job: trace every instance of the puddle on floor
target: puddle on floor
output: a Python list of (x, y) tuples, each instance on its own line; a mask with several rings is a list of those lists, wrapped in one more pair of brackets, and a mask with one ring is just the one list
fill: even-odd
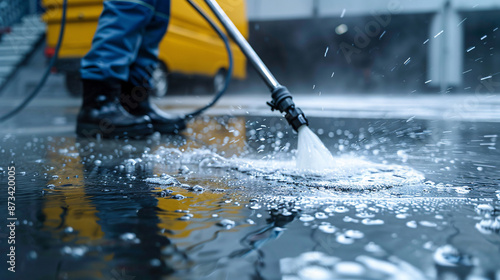
[[(482, 123), (345, 119), (335, 120), (311, 120), (314, 130), (334, 156), (336, 169), (321, 173), (305, 173), (294, 168), (297, 135), (286, 129), (283, 119), (241, 118), (205, 118), (192, 123), (184, 136), (161, 137), (156, 135), (144, 140), (108, 141), (77, 139), (70, 135), (50, 136), (29, 136), (3, 135), (0, 142), (0, 183), (7, 184), (6, 170), (12, 160), (16, 167), (16, 238), (17, 278), (22, 279), (165, 279), (379, 279), (498, 279), (500, 258), (499, 175), (496, 166), (499, 156), (496, 146), (498, 124)], [(7, 194), (2, 192), (0, 200), (7, 201)], [(7, 230), (3, 226), (0, 235), (7, 236)], [(6, 261), (6, 254), (1, 253), (0, 261)], [(6, 253), (5, 242), (0, 248)], [(5, 210), (0, 216), (6, 220)]]

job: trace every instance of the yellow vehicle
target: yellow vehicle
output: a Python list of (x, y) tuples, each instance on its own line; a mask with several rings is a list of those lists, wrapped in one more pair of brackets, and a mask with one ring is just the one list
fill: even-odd
[[(219, 89), (225, 82), (225, 73), (228, 68), (228, 58), (222, 41), (209, 25), (189, 4), (186, 0), (171, 0), (171, 18), (167, 33), (160, 44), (159, 53), (160, 64), (153, 74), (158, 96), (163, 96), (168, 92), (170, 80), (177, 75), (188, 76), (199, 76), (211, 79), (210, 85), (213, 90)], [(68, 0), (67, 21), (63, 42), (59, 54), (60, 58), (56, 66), (56, 70), (65, 74), (66, 85), (71, 95), (81, 95), (79, 67), (81, 59), (90, 49), (93, 36), (97, 27), (98, 18), (103, 8), (103, 0)], [(43, 0), (43, 4), (46, 8), (46, 12), (43, 17), (47, 24), (46, 47), (45, 54), (49, 57), (53, 56), (59, 33), (62, 9), (60, 0)], [(248, 21), (246, 15), (246, 5), (245, 0), (220, 0), (219, 3), (244, 36), (248, 37)], [(244, 79), (246, 75), (246, 58), (236, 45), (231, 41), (231, 47), (234, 58), (233, 78)], [(216, 22), (216, 18), (202, 0), (195, 0)]]

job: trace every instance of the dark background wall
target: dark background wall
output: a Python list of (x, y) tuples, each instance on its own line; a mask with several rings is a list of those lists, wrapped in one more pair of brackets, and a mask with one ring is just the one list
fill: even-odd
[[(255, 21), (250, 23), (250, 41), (252, 45), (280, 82), (295, 90), (331, 93), (362, 92), (378, 92), (413, 93), (438, 92), (439, 89), (428, 87), (427, 80), (427, 62), (429, 31), (433, 14), (392, 15), (389, 23), (378, 31), (373, 28), (367, 46), (351, 56), (350, 62), (342, 49), (342, 43), (352, 45), (358, 33), (356, 30), (366, 30), (367, 25), (374, 20), (373, 16), (277, 21)], [(497, 28), (500, 24), (499, 12), (480, 12), (478, 13), (463, 13), (464, 23), (464, 82), (462, 87), (451, 90), (458, 92), (473, 92), (481, 82), (479, 78), (500, 72), (500, 50), (494, 47), (500, 45)], [(250, 68), (248, 81), (244, 83), (246, 90), (259, 83), (254, 72)], [(348, 32), (339, 36), (334, 29), (344, 23), (348, 28)], [(474, 51), (465, 51), (474, 46)], [(487, 38), (481, 40), (485, 34)]]

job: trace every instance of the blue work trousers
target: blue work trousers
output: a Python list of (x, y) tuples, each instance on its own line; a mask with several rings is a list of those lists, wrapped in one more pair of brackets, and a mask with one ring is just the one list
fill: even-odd
[(82, 79), (100, 80), (104, 81), (111, 80), (129, 81), (136, 85), (143, 85), (150, 82), (152, 70), (156, 67), (158, 60), (158, 46), (166, 32), (168, 25), (170, 13), (170, 0), (105, 0), (103, 11), (99, 19), (98, 27), (93, 39), (91, 49), (83, 58), (81, 62), (81, 75)]

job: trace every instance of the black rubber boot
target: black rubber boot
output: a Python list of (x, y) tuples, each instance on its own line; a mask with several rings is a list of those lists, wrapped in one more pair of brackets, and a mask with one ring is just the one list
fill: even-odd
[(132, 115), (125, 110), (118, 100), (121, 93), (121, 85), (119, 81), (110, 81), (86, 80), (82, 80), (83, 86), (83, 103), (77, 118), (77, 123), (76, 132), (79, 137), (94, 137), (99, 134), (106, 138), (138, 137), (152, 134), (154, 131), (149, 117)]
[(150, 102), (151, 89), (140, 86), (136, 86), (129, 82), (124, 82), (122, 85), (122, 95), (120, 100), (123, 107), (131, 114), (136, 116), (145, 115), (150, 117), (154, 130), (159, 132), (162, 134), (177, 134), (186, 128), (186, 119), (182, 116), (176, 116), (165, 113), (155, 105)]

